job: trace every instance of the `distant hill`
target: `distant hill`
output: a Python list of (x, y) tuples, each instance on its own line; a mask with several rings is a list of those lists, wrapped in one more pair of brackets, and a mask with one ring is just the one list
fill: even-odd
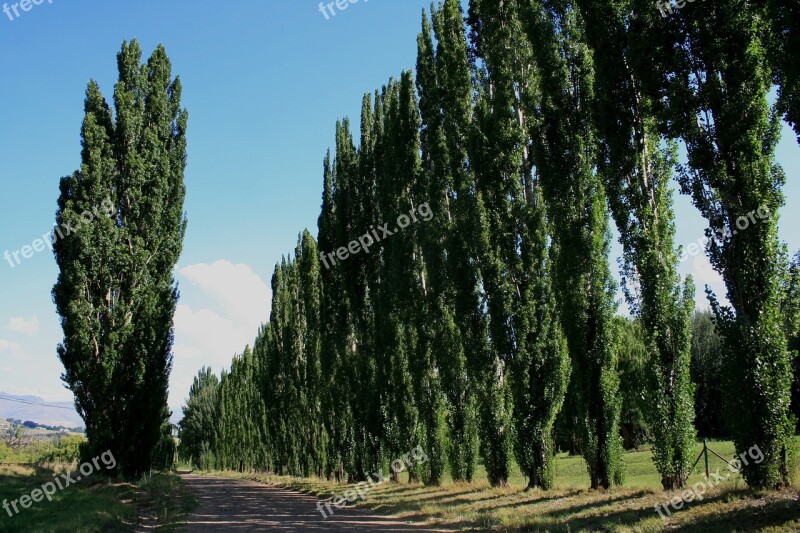
[(25, 421), (30, 421), (49, 426), (63, 426), (69, 428), (84, 426), (84, 422), (75, 410), (72, 402), (47, 402), (38, 396), (17, 396), (0, 391), (0, 419), (10, 418)]
[[(83, 427), (85, 423), (75, 410), (72, 402), (48, 402), (37, 396), (17, 396), (0, 391), (0, 421), (9, 418), (25, 421), (27, 420), (50, 426), (63, 426), (68, 428)], [(170, 422), (176, 424), (182, 419), (182, 411), (179, 407), (173, 410)], [(11, 400), (2, 399), (7, 398)]]

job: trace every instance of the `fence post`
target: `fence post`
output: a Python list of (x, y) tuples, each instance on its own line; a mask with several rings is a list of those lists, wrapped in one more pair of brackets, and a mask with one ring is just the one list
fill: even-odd
[(703, 451), (705, 458), (705, 472), (706, 480), (708, 481), (710, 477), (709, 471), (708, 450), (707, 445), (707, 441), (704, 437), (703, 444)]

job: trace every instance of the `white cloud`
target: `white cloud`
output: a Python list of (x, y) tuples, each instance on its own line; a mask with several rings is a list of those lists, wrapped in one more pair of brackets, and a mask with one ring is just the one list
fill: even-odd
[(251, 344), (257, 333), (258, 326), (252, 327), (247, 323), (238, 323), (229, 317), (222, 316), (213, 311), (206, 309), (193, 310), (190, 306), (181, 304), (177, 307), (175, 315), (175, 331), (176, 335), (175, 352), (183, 357), (194, 359), (212, 359), (218, 361), (220, 357), (229, 364), (234, 352), (240, 352), (246, 344)]
[(708, 308), (709, 304), (705, 291), (705, 286), (709, 285), (722, 305), (727, 305), (726, 289), (724, 281), (722, 277), (713, 267), (705, 254), (694, 257), (692, 264), (692, 274), (697, 285), (696, 300), (699, 308)]
[(202, 264), (191, 265), (180, 269), (179, 273), (185, 277), (205, 294), (217, 302), (227, 317), (253, 325), (257, 327), (268, 318), (270, 301), (270, 287), (244, 263), (235, 265), (225, 260), (220, 260), (210, 264)]
[(32, 336), (39, 332), (40, 328), (40, 324), (37, 316), (34, 314), (30, 319), (26, 319), (23, 317), (17, 317), (11, 318), (8, 324), (6, 325), (6, 329), (13, 332), (22, 333), (29, 336)]
[(724, 285), (724, 282), (720, 274), (713, 268), (706, 255), (697, 255), (692, 262), (692, 267), (693, 273), (697, 282), (702, 285), (708, 284), (714, 286)]
[(178, 274), (190, 282), (181, 284), (181, 292), (184, 300), (197, 301), (203, 295), (207, 303), (196, 308), (182, 302), (177, 306), (174, 320), (175, 336), (173, 368), (170, 395), (170, 406), (177, 409), (186, 396), (196, 373), (203, 366), (210, 366), (218, 374), (223, 367), (229, 367), (234, 354), (240, 353), (247, 344), (252, 345), (261, 324), (268, 320), (271, 298), (269, 286), (245, 264), (234, 264), (223, 259), (210, 264), (195, 264), (179, 269)]
[(3, 339), (0, 339), (0, 360), (9, 357), (21, 361), (29, 360), (30, 356), (25, 351), (18, 343), (7, 341)]

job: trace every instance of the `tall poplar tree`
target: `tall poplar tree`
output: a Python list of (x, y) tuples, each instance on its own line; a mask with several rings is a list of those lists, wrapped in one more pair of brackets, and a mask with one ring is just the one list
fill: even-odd
[(675, 490), (683, 486), (693, 459), (695, 442), (693, 398), (693, 388), (690, 377), (690, 356), (691, 320), (694, 304), (694, 286), (690, 277), (683, 285), (677, 272), (677, 256), (674, 252), (674, 220), (670, 182), (676, 159), (674, 145), (663, 142), (658, 133), (653, 102), (643, 94), (640, 74), (632, 70), (633, 54), (640, 53), (629, 31), (630, 6), (624, 2), (579, 0), (588, 43), (593, 48), (595, 67), (595, 98), (593, 114), (599, 142), (598, 171), (604, 182), (624, 251), (623, 262), (624, 287), (630, 308), (641, 320), (648, 338), (648, 347), (651, 357), (648, 388), (648, 422), (653, 435), (654, 460), (661, 475), (664, 490)]
[[(427, 196), (432, 218), (421, 230), (420, 236), (425, 264), (424, 279), (428, 315), (426, 321), (430, 338), (431, 372), (435, 372), (428, 387), (432, 404), (441, 404), (447, 412), (437, 411), (436, 419), (428, 422), (428, 446), (437, 441), (448, 458), (454, 480), (470, 480), (473, 472), (476, 443), (474, 396), (470, 389), (463, 340), (455, 318), (455, 291), (449, 269), (450, 261), (447, 252), (454, 237), (451, 204), (453, 197), (453, 182), (447, 171), (447, 155), (441, 110), (441, 89), (438, 80), (432, 29), (429, 19), (423, 9), (421, 31), (418, 36), (417, 83), (421, 120), (421, 128), (422, 178), (421, 183), (427, 190)], [(438, 454), (431, 455), (431, 481), (435, 483), (440, 477), (444, 466), (438, 463)], [(443, 441), (443, 421), (447, 424), (447, 442)], [(444, 397), (437, 397), (440, 390), (445, 392)]]
[(219, 378), (207, 367), (203, 367), (195, 377), (189, 392), (189, 396), (183, 409), (183, 417), (179, 424), (180, 432), (180, 445), (179, 449), (181, 456), (199, 468), (208, 468), (209, 464), (204, 464), (203, 453), (214, 446), (213, 440), (214, 430), (217, 423), (217, 389), (219, 385)]
[[(320, 342), (320, 365), (322, 374), (321, 395), (321, 408), (326, 431), (329, 437), (327, 451), (326, 477), (330, 478), (335, 477), (337, 481), (343, 481), (348, 434), (351, 426), (347, 399), (339, 392), (346, 383), (346, 374), (342, 355), (344, 343), (341, 339), (343, 328), (343, 288), (340, 270), (334, 266), (327, 265), (321, 272), (322, 292), (321, 296), (320, 317), (322, 326)], [(335, 184), (330, 149), (323, 162), (323, 187), (321, 211), (318, 220), (318, 244), (321, 255), (332, 252), (337, 249), (336, 226), (337, 212), (334, 199)]]
[(774, 78), (778, 87), (778, 111), (784, 114), (785, 119), (792, 127), (800, 144), (800, 68), (796, 59), (800, 56), (800, 4), (794, 0), (768, 0), (756, 3), (764, 8), (764, 18), (772, 23), (768, 44), (770, 57), (774, 71)]
[(303, 338), (303, 346), (305, 375), (301, 376), (306, 390), (306, 408), (307, 428), (304, 449), (304, 453), (309, 459), (308, 466), (309, 472), (321, 478), (325, 469), (328, 436), (323, 423), (322, 396), (323, 379), (320, 358), (322, 328), (320, 310), (321, 286), (320, 263), (317, 244), (307, 229), (303, 231), (298, 244), (299, 253), (297, 259), (303, 320), (305, 324), (305, 334)]
[(485, 214), (486, 227), (480, 235), (480, 260), (489, 324), (491, 351), (478, 367), (481, 384), (482, 428), (481, 439), (485, 464), (490, 482), (495, 485), (507, 484), (511, 454), (511, 391), (508, 385), (510, 365), (521, 345), (518, 335), (527, 336), (527, 332), (517, 331), (514, 326), (520, 325), (514, 303), (519, 301), (527, 287), (521, 287), (522, 265), (521, 248), (527, 236), (525, 215), (528, 207), (525, 196), (525, 187), (531, 188), (529, 170), (523, 155), (526, 146), (524, 130), (518, 116), (520, 78), (517, 74), (519, 64), (525, 62), (526, 43), (517, 18), (514, 3), (502, 4), (472, 1), (470, 5), (469, 19), (472, 30), (470, 54), (483, 62), (476, 72), (479, 88), (475, 109), (476, 131), (471, 148), (471, 160), (476, 176), (476, 187), (480, 197), (480, 207)]
[[(407, 212), (411, 203), (410, 192), (419, 171), (418, 152), (419, 146), (416, 107), (413, 92), (413, 81), (404, 72), (402, 85), (393, 79), (381, 90), (382, 132), (377, 141), (380, 158), (377, 165), (377, 213), (394, 234), (379, 243), (375, 251), (380, 257), (379, 283), (376, 293), (375, 317), (376, 327), (376, 352), (381, 370), (381, 407), (385, 423), (383, 439), (387, 461), (392, 461), (417, 445), (420, 434), (419, 413), (412, 372), (412, 366), (418, 346), (418, 335), (410, 308), (421, 297), (416, 290), (418, 279), (414, 274), (413, 243), (410, 233), (395, 226), (398, 215)], [(393, 479), (397, 479), (396, 473), (392, 472)]]
[[(376, 356), (379, 352), (376, 342), (378, 331), (375, 310), (379, 293), (381, 258), (380, 249), (374, 246), (368, 251), (362, 251), (347, 258), (355, 268), (351, 271), (356, 278), (355, 289), (351, 295), (358, 345), (356, 375), (356, 382), (359, 398), (354, 400), (354, 408), (358, 414), (356, 442), (360, 465), (359, 480), (378, 470), (382, 462), (383, 446), (384, 417), (381, 408), (380, 362)], [(356, 241), (381, 219), (377, 204), (378, 184), (378, 169), (382, 155), (380, 142), (383, 132), (383, 114), (381, 98), (376, 90), (374, 103), (371, 95), (365, 94), (362, 99), (361, 128), (358, 152), (358, 176), (350, 193), (351, 200), (357, 206), (348, 243), (341, 243), (340, 246), (347, 246), (349, 242)]]
[[(774, 155), (780, 132), (780, 114), (768, 104), (767, 96), (772, 86), (773, 70), (770, 65), (768, 23), (762, 15), (762, 5), (742, 0), (723, 0), (675, 17), (660, 18), (647, 0), (635, 0), (640, 23), (634, 38), (642, 51), (634, 68), (645, 73), (643, 91), (659, 105), (661, 132), (685, 142), (688, 162), (678, 172), (681, 191), (689, 196), (709, 225), (707, 249), (711, 264), (724, 277), (729, 305), (724, 305), (707, 289), (721, 334), (726, 340), (725, 382), (727, 421), (739, 454), (757, 445), (765, 456), (764, 462), (744, 465), (742, 474), (751, 487), (774, 487), (788, 484), (794, 425), (789, 414), (791, 369), (780, 312), (785, 254), (778, 240), (778, 213), (785, 200), (781, 190), (786, 178)], [(756, 220), (755, 213), (768, 215)]]
[(286, 412), (286, 405), (290, 400), (291, 389), (292, 385), (286, 375), (285, 354), (286, 348), (291, 345), (291, 338), (287, 339), (288, 329), (286, 325), (291, 303), (288, 296), (287, 267), (286, 260), (282, 257), (281, 262), (275, 264), (271, 280), (272, 300), (269, 324), (269, 343), (267, 351), (266, 374), (265, 384), (266, 388), (266, 402), (268, 410), (268, 429), (271, 436), (274, 450), (273, 463), (274, 470), (280, 475), (286, 473), (286, 469), (292, 469), (296, 466), (291, 459), (292, 437), (290, 433), (291, 413)]
[(138, 41), (124, 42), (117, 57), (119, 77), (114, 94), (113, 114), (94, 81), (89, 83), (86, 95), (80, 170), (61, 180), (56, 223), (80, 228), (55, 241), (54, 251), (60, 274), (52, 292), (65, 336), (57, 351), (65, 369), (63, 379), (75, 395), (76, 408), (85, 421), (89, 443), (86, 453), (91, 456), (111, 449), (123, 475), (134, 477), (150, 468), (164, 422), (168, 419), (167, 391), (172, 359), (172, 320), (178, 296), (172, 273), (180, 254), (186, 224), (183, 211), (187, 113), (181, 106), (181, 82), (172, 78), (170, 61), (161, 45), (143, 66)]
[[(476, 111), (479, 134), (473, 156), (478, 185), (489, 224), (487, 252), (483, 259), (486, 292), (491, 323), (492, 343), (502, 365), (488, 365), (489, 376), (501, 376), (492, 380), (496, 397), (507, 389), (513, 399), (513, 424), (500, 419), (513, 439), (513, 448), (520, 468), (529, 479), (529, 487), (551, 488), (554, 480), (554, 457), (553, 424), (563, 402), (569, 371), (568, 353), (555, 308), (549, 260), (548, 231), (540, 181), (534, 173), (534, 163), (528, 131), (536, 117), (527, 114), (524, 101), (530, 99), (535, 88), (532, 49), (522, 29), (516, 2), (499, 3), (474, 0), (470, 3), (469, 19), (473, 57), (481, 62), (477, 75), (481, 89)], [(501, 450), (505, 442), (495, 440), (495, 446)]]
[(449, 419), (450, 438), (449, 461), (453, 480), (473, 481), (477, 448), (477, 402), (474, 373), (476, 364), (488, 351), (488, 324), (481, 308), (480, 275), (475, 258), (477, 238), (482, 224), (474, 190), (474, 176), (468, 166), (468, 148), (471, 137), (473, 100), (470, 68), (462, 10), (458, 1), (447, 0), (439, 9), (432, 11), (435, 46), (428, 22), (423, 13), (422, 31), (418, 39), (418, 86), (423, 129), (423, 167), (430, 192), (431, 208), (442, 231), (433, 230), (427, 234), (426, 247), (429, 251), (444, 243), (444, 261), (437, 261), (435, 251), (426, 255), (431, 258), (432, 283), (436, 287), (435, 306), (442, 310), (441, 322), (437, 325), (442, 333), (441, 341), (446, 347), (440, 355), (445, 361), (441, 366), (450, 406)]
[(265, 437), (262, 432), (263, 400), (256, 376), (256, 364), (251, 350), (248, 345), (241, 355), (234, 356), (230, 371), (223, 371), (217, 391), (217, 417), (214, 436), (212, 440), (216, 468), (234, 470), (240, 472), (262, 470), (267, 466), (264, 445)]
[(587, 462), (592, 488), (605, 487), (622, 482), (624, 474), (619, 433), (620, 402), (616, 362), (617, 338), (613, 316), (615, 310), (614, 287), (608, 264), (609, 246), (608, 217), (604, 187), (593, 169), (596, 163), (593, 131), (590, 116), (594, 80), (591, 58), (583, 37), (575, 6), (571, 0), (533, 0), (521, 4), (521, 20), (534, 52), (538, 89), (528, 107), (528, 114), (539, 116), (531, 125), (535, 165), (542, 182), (543, 195), (553, 224), (553, 278), (558, 300), (560, 317), (572, 360), (573, 372), (568, 395), (574, 403), (573, 419), (580, 439), (580, 450)]
[[(373, 392), (368, 383), (363, 383), (358, 380), (359, 362), (366, 356), (358, 321), (363, 300), (361, 295), (365, 288), (363, 276), (359, 275), (361, 264), (356, 257), (337, 261), (335, 268), (340, 276), (342, 291), (338, 296), (339, 302), (338, 342), (340, 347), (342, 376), (337, 379), (337, 386), (347, 385), (352, 393), (343, 400), (342, 408), (352, 418), (343, 442), (344, 466), (352, 481), (364, 479), (370, 467), (366, 453), (368, 437), (365, 432), (367, 420), (363, 399)], [(334, 251), (345, 247), (360, 234), (361, 210), (358, 154), (353, 139), (349, 118), (337, 122), (335, 138), (335, 158), (333, 163), (334, 181)]]

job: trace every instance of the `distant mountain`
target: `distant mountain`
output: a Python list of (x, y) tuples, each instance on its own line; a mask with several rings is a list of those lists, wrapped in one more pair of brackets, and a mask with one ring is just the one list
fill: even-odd
[[(0, 421), (9, 418), (25, 421), (27, 420), (50, 426), (63, 426), (68, 428), (83, 427), (85, 423), (75, 410), (72, 402), (48, 402), (37, 396), (17, 396), (0, 391)], [(182, 419), (183, 412), (181, 408), (172, 409), (171, 423), (176, 424)]]
[(63, 426), (69, 428), (80, 427), (84, 426), (84, 422), (75, 410), (72, 402), (48, 402), (36, 396), (16, 396), (0, 391), (0, 419), (10, 418), (25, 421), (30, 421), (49, 426)]
[[(28, 420), (49, 426), (63, 426), (68, 428), (83, 427), (83, 421), (72, 402), (48, 402), (37, 396), (16, 396), (0, 390), (0, 420), (11, 418), (24, 421)], [(183, 410), (179, 407), (172, 409), (172, 414), (169, 421), (177, 425), (183, 416)], [(2, 399), (9, 398), (9, 400)]]

